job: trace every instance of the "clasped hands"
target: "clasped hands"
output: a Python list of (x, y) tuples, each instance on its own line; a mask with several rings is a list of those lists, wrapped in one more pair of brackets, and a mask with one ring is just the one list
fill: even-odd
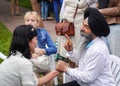
[(45, 50), (40, 48), (35, 48), (35, 52), (32, 54), (32, 58), (38, 58), (38, 57), (46, 54)]
[[(59, 60), (56, 65), (56, 69), (61, 72), (66, 72), (67, 71), (69, 67), (68, 64), (61, 60)], [(69, 51), (73, 50), (73, 45), (70, 38), (67, 34), (65, 34), (66, 40), (64, 47), (67, 51)]]

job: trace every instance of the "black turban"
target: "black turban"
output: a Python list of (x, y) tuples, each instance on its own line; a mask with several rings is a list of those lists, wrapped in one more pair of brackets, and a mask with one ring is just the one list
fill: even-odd
[(106, 37), (110, 32), (109, 26), (106, 21), (104, 17), (97, 9), (93, 8), (87, 8), (84, 14), (84, 18), (85, 20), (88, 16), (88, 24), (90, 28), (94, 35), (95, 34), (97, 36), (101, 37), (102, 36)]

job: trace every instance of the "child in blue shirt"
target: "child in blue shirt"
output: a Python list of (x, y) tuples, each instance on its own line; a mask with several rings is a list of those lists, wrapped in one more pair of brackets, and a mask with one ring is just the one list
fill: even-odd
[[(32, 65), (35, 67), (33, 67), (34, 71), (34, 73), (35, 71), (38, 76), (40, 73), (45, 73), (45, 74), (50, 72), (51, 71), (50, 64), (47, 70), (41, 70), (39, 67), (41, 63), (37, 65), (34, 65), (37, 64), (39, 62), (38, 60), (37, 63), (35, 62), (37, 61), (33, 61), (34, 60), (40, 56), (47, 55), (48, 59), (49, 57), (49, 55), (54, 54), (57, 52), (57, 49), (49, 34), (46, 30), (45, 28), (41, 28), (40, 23), (41, 22), (40, 15), (36, 12), (27, 12), (24, 17), (25, 24), (27, 25), (31, 25), (35, 28), (37, 29), (37, 33), (38, 45), (35, 50), (35, 53), (32, 54), (32, 59), (34, 59), (31, 61), (35, 64)], [(52, 86), (52, 85), (51, 81), (49, 84), (48, 82), (48, 86)], [(43, 64), (45, 63), (44, 61)]]

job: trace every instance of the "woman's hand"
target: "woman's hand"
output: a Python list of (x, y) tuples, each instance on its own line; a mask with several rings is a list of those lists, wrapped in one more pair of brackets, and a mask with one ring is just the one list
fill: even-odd
[(39, 55), (40, 56), (47, 54), (46, 53), (44, 49), (39, 48), (35, 48), (35, 53)]

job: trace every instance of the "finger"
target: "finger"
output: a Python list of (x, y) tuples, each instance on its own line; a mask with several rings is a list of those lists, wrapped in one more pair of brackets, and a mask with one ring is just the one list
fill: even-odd
[(70, 37), (66, 34), (65, 35), (66, 39), (69, 41), (71, 41)]

